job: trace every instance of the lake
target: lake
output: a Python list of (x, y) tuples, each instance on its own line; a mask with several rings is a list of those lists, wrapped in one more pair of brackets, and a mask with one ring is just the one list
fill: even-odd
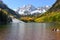
[(53, 28), (57, 28), (58, 26), (58, 29), (60, 25), (59, 25), (52, 23), (9, 23), (11, 24), (1, 25), (0, 26), (0, 40), (60, 40), (60, 31), (52, 31)]

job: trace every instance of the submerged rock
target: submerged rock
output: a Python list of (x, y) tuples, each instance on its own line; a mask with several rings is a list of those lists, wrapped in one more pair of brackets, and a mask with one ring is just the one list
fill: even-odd
[(56, 31), (56, 32), (60, 31), (58, 28), (53, 28), (52, 31)]

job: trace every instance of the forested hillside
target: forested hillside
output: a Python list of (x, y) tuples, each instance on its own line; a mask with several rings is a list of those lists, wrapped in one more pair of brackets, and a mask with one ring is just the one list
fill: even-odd
[(48, 11), (39, 17), (35, 19), (35, 22), (60, 22), (60, 0), (56, 0), (56, 1)]
[(9, 16), (12, 16), (16, 18), (19, 18), (20, 16), (21, 15), (16, 14), (16, 12), (9, 8), (7, 7), (9, 6), (5, 5), (1, 0), (0, 2), (0, 23), (8, 23), (12, 21), (12, 18)]

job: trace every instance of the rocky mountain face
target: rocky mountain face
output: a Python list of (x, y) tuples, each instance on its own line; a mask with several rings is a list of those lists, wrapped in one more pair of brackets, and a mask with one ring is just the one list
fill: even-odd
[(50, 7), (51, 6), (40, 7), (36, 8), (35, 6), (31, 5), (25, 5), (17, 9), (17, 12), (20, 14), (27, 15), (37, 13), (43, 13), (47, 11)]
[(37, 9), (32, 5), (25, 5), (17, 9), (17, 12), (20, 14), (25, 14), (23, 15), (31, 14), (29, 13), (33, 11)]
[(37, 13), (41, 14), (45, 13), (49, 8), (50, 10), (50, 6), (46, 6), (42, 7), (39, 7), (35, 10), (30, 13), (33, 14), (39, 14)]
[(60, 0), (56, 0), (56, 1), (52, 6), (49, 11), (60, 11)]
[(0, 24), (8, 23), (12, 22), (12, 18), (8, 15), (8, 12), (0, 8)]
[(8, 16), (8, 12), (9, 11), (5, 10), (9, 8), (1, 1), (0, 2), (0, 24), (5, 23), (11, 22), (12, 21), (11, 17)]
[(11, 9), (5, 4), (2, 2), (0, 2), (0, 8), (5, 10), (8, 11), (8, 12), (16, 17), (20, 17), (16, 12)]
[(12, 15), (17, 18), (20, 17), (17, 13), (14, 13), (16, 12), (11, 9), (7, 7), (8, 6), (4, 4), (3, 1), (0, 1), (0, 23), (7, 23), (12, 21), (12, 18), (9, 16)]

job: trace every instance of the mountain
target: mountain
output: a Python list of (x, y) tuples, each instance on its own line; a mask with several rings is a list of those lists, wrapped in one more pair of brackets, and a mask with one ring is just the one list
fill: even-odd
[(37, 13), (43, 13), (47, 11), (50, 7), (51, 6), (40, 7), (36, 8), (35, 6), (31, 5), (25, 5), (23, 6), (19, 8), (18, 8), (16, 12), (18, 12), (20, 14), (27, 15)]
[(17, 12), (20, 14), (25, 14), (23, 15), (31, 14), (29, 13), (33, 11), (37, 9), (32, 5), (25, 5), (17, 9)]
[(35, 22), (49, 22), (47, 23), (51, 22), (58, 23), (60, 22), (60, 0), (56, 0), (56, 1), (48, 11), (43, 14), (39, 17), (35, 19)]
[(9, 16), (14, 16), (15, 18), (19, 18), (20, 16), (20, 15), (16, 13), (16, 12), (9, 8), (8, 7), (7, 5), (3, 3), (4, 2), (0, 0), (0, 23), (5, 23), (13, 21), (11, 20), (13, 19)]
[(50, 7), (51, 6), (45, 6), (43, 7), (39, 7), (35, 10), (31, 12), (31, 14), (35, 14), (39, 13), (42, 14), (46, 12)]
[(56, 0), (56, 1), (52, 6), (49, 11), (59, 11), (60, 9), (60, 0)]
[(0, 8), (4, 9), (4, 10), (8, 11), (8, 12), (16, 17), (20, 17), (19, 14), (16, 13), (16, 12), (9, 8), (8, 7), (5, 3), (1, 2), (0, 3)]
[(11, 18), (6, 10), (0, 8), (0, 24), (12, 22), (12, 18)]

